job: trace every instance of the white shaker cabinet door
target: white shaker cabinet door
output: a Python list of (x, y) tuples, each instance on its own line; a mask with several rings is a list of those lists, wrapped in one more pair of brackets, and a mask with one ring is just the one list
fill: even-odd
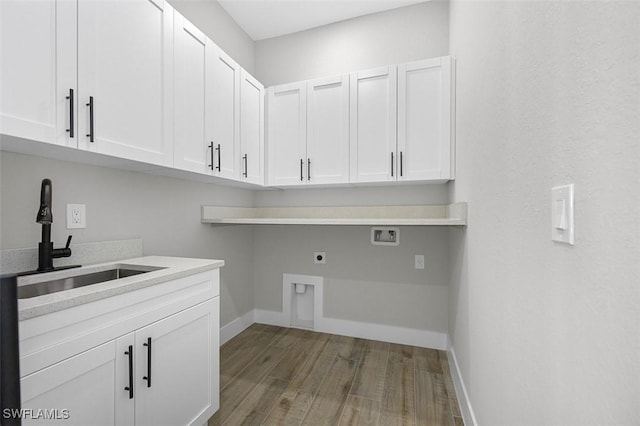
[(174, 167), (185, 170), (201, 173), (206, 173), (210, 170), (209, 166), (210, 156), (207, 149), (208, 145), (205, 134), (205, 99), (206, 77), (206, 62), (207, 44), (211, 49), (211, 42), (192, 24), (178, 12), (174, 12), (174, 53), (175, 103), (174, 107), (175, 121), (174, 156)]
[(169, 166), (173, 165), (173, 95), (172, 90), (173, 36), (173, 10), (165, 0), (130, 0), (126, 1), (79, 1), (78, 6), (78, 37), (79, 137), (79, 147), (92, 151), (138, 161)]
[(349, 182), (349, 75), (339, 76), (308, 81), (307, 94), (307, 179), (310, 183), (322, 184)]
[(307, 181), (306, 152), (306, 81), (267, 88), (267, 95), (268, 139), (267, 143), (268, 169), (268, 185), (274, 186), (285, 185), (298, 185), (303, 184)]
[(451, 132), (451, 57), (442, 57), (398, 65), (398, 134), (399, 180), (440, 180), (445, 181), (453, 178)]
[(221, 50), (216, 48), (210, 62), (208, 57), (208, 79), (211, 83), (207, 89), (208, 98), (206, 119), (211, 127), (211, 142), (213, 143), (214, 161), (213, 175), (225, 178), (239, 180), (240, 157), (239, 152), (239, 111), (240, 105), (239, 96), (240, 66)]
[(219, 407), (219, 296), (154, 323), (135, 332), (136, 368), (136, 405), (135, 422), (136, 426), (175, 425), (205, 424), (208, 419)]
[(241, 180), (251, 183), (262, 185), (264, 184), (264, 88), (258, 81), (242, 69), (241, 76), (240, 94), (241, 96), (240, 128), (241, 166)]
[(396, 77), (397, 67), (394, 65), (365, 71), (353, 72), (350, 77), (351, 104), (350, 133), (350, 166), (351, 182), (379, 182), (397, 180), (396, 129)]
[(38, 415), (39, 410), (48, 410), (53, 419), (37, 418), (23, 418), (23, 425), (36, 425), (59, 424), (83, 426), (88, 425), (106, 425), (133, 424), (133, 416), (127, 417), (127, 411), (119, 412), (119, 394), (116, 385), (120, 380), (120, 375), (127, 375), (125, 365), (120, 365), (119, 358), (127, 358), (124, 354), (117, 353), (117, 345), (115, 340), (99, 346), (22, 378), (21, 383), (22, 409), (31, 409), (34, 417)]
[(77, 119), (76, 50), (77, 34), (76, 27), (77, 15), (76, 2), (49, 0), (34, 1), (14, 0), (1, 0), (0, 8), (0, 134), (49, 143), (75, 147), (78, 136), (76, 127)]

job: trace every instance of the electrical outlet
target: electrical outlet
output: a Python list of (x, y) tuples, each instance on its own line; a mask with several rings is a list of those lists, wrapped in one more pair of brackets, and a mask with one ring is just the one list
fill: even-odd
[(67, 204), (67, 229), (79, 229), (86, 228), (86, 205), (82, 204)]
[(425, 269), (425, 259), (424, 255), (415, 255), (415, 269)]
[(319, 264), (326, 264), (326, 253), (324, 252), (314, 252), (314, 263)]

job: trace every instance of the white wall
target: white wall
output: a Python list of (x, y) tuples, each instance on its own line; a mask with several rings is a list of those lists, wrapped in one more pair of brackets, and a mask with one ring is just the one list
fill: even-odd
[(252, 74), (255, 72), (255, 43), (246, 32), (244, 32), (224, 9), (216, 0), (169, 0), (172, 6), (207, 35), (211, 39), (246, 70)]
[[(640, 423), (640, 168), (640, 4), (631, 2), (479, 2), (455, 1), (451, 5), (451, 52), (457, 59), (457, 180), (451, 185), (452, 199), (469, 202), (469, 225), (465, 231), (451, 230), (452, 280), (450, 299), (450, 330), (453, 346), (479, 425), (631, 425)], [(574, 182), (576, 193), (576, 244), (572, 247), (550, 241), (550, 187)]]
[(332, 75), (396, 63), (405, 62), (432, 57), (448, 55), (448, 2), (437, 0), (427, 2), (356, 18), (284, 36), (256, 41), (256, 76), (266, 86)]

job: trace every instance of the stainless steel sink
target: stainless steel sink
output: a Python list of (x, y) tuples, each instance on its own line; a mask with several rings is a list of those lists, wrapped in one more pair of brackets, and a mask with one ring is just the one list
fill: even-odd
[(165, 268), (141, 266), (126, 266), (122, 265), (120, 267), (68, 277), (38, 282), (22, 285), (18, 284), (17, 291), (18, 299), (25, 299), (90, 285), (132, 276)]

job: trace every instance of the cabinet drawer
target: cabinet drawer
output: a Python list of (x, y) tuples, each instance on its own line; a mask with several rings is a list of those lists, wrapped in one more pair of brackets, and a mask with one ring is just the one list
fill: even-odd
[(133, 329), (139, 328), (219, 295), (219, 270), (216, 269), (108, 298), (20, 322), (20, 368), (22, 377), (127, 333)]

